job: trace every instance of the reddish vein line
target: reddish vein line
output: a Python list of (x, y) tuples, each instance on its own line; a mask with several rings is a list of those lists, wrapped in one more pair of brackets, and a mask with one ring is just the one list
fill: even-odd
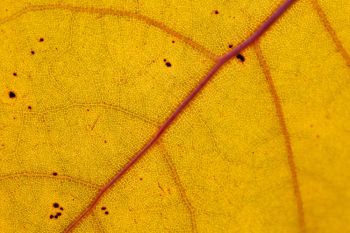
[(103, 8), (87, 7), (75, 6), (67, 4), (59, 4), (33, 5), (29, 5), (23, 9), (10, 16), (0, 19), (0, 24), (6, 23), (15, 19), (29, 12), (39, 11), (54, 10), (64, 10), (81, 13), (96, 14), (102, 16), (108, 15), (131, 18), (138, 20), (148, 25), (155, 27), (164, 32), (178, 39), (194, 49), (195, 50), (203, 54), (208, 58), (214, 61), (216, 57), (216, 55), (202, 45), (194, 41), (190, 38), (174, 30), (168, 26), (156, 20), (144, 15), (131, 12), (123, 10), (116, 10), (109, 8)]
[(200, 81), (196, 87), (188, 94), (158, 129), (158, 130), (142, 148), (132, 157), (130, 161), (107, 182), (100, 190), (90, 203), (67, 227), (64, 231), (66, 233), (70, 232), (76, 228), (82, 221), (82, 220), (88, 216), (107, 192), (109, 190), (133, 167), (160, 138), (179, 116), (203, 89), (206, 85), (214, 76), (218, 72), (220, 68), (233, 58), (240, 52), (258, 39), (279, 19), (282, 14), (286, 12), (289, 8), (296, 0), (286, 0), (274, 12), (270, 17), (266, 19), (256, 31), (244, 41), (231, 51), (219, 58), (217, 60), (215, 64), (209, 71)]
[(317, 13), (319, 17), (322, 24), (330, 36), (334, 43), (337, 49), (345, 61), (347, 66), (350, 67), (350, 57), (343, 45), (339, 39), (335, 31), (332, 27), (325, 13), (322, 9), (317, 0), (312, 0), (311, 2), (313, 7)]
[(305, 233), (306, 231), (304, 213), (303, 203), (301, 195), (300, 188), (298, 180), (298, 176), (294, 159), (294, 156), (291, 144), (291, 141), (286, 122), (282, 106), (281, 101), (277, 93), (268, 64), (267, 63), (259, 45), (257, 43), (254, 47), (259, 63), (262, 69), (267, 83), (272, 100), (275, 106), (276, 113), (282, 134), (284, 139), (287, 155), (288, 164), (291, 176), (295, 200), (297, 209), (298, 219), (299, 226), (300, 232)]

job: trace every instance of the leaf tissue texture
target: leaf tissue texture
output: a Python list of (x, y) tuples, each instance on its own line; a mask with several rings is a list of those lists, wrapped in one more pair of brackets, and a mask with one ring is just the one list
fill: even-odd
[(61, 233), (153, 232), (321, 233), (350, 232), (350, 56), (350, 2), (343, 0), (256, 1), (240, 0), (148, 0), (81, 0), (50, 1), (46, 0), (0, 0), (0, 233), (55, 232)]

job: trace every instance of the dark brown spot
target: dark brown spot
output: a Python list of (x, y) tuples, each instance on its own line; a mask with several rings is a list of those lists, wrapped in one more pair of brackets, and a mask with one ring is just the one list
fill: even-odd
[(40, 38), (39, 41), (39, 42), (43, 42), (44, 40), (44, 38)]
[(33, 108), (30, 106), (28, 106), (28, 109), (31, 110)]
[(14, 71), (13, 76), (17, 76), (17, 73), (15, 72)]
[(32, 50), (31, 53), (33, 56), (35, 53), (35, 51)]
[(54, 216), (52, 215), (50, 215), (50, 219), (54, 218)]
[(9, 97), (11, 98), (15, 98), (16, 96), (16, 94), (12, 91), (9, 92)]
[(143, 179), (141, 176), (140, 180), (142, 181)]
[(53, 172), (52, 174), (53, 176), (57, 176), (58, 175), (57, 172)]
[(231, 48), (234, 46), (231, 44), (229, 44), (228, 47)]
[(217, 10), (212, 11), (215, 13), (213, 14), (219, 14), (219, 11)]
[(171, 67), (172, 66), (170, 62), (166, 62), (165, 64), (167, 67)]
[(59, 211), (57, 214), (57, 216), (61, 216), (62, 215)]
[(174, 39), (173, 41), (172, 39), (172, 43), (175, 43)]
[(239, 54), (235, 57), (238, 59), (242, 62), (246, 61), (245, 60), (245, 57), (241, 54)]
[(59, 209), (63, 211), (64, 210), (63, 207), (59, 207), (61, 208)]
[(101, 210), (106, 210), (106, 207), (101, 207)]
[(105, 211), (105, 215), (108, 215), (110, 213), (107, 211)]
[(60, 207), (59, 206), (59, 204), (57, 203), (53, 203), (53, 207), (56, 208)]

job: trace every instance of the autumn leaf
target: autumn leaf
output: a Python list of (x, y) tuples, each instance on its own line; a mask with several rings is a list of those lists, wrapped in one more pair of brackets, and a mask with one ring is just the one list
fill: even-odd
[(0, 4), (0, 81), (0, 232), (254, 232), (319, 233), (350, 232), (350, 120), (350, 53), (350, 2), (337, 0), (232, 1), (162, 1), (158, 0), (94, 1), (2, 0)]

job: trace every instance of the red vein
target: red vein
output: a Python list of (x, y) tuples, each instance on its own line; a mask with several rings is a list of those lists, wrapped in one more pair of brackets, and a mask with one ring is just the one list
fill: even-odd
[(260, 65), (262, 69), (273, 101), (278, 119), (281, 131), (284, 139), (284, 143), (286, 148), (288, 164), (291, 175), (292, 182), (297, 211), (298, 216), (299, 228), (302, 233), (306, 232), (304, 216), (304, 212), (303, 203), (301, 195), (300, 188), (298, 180), (298, 176), (294, 159), (293, 148), (292, 150), (290, 135), (286, 123), (281, 101), (277, 93), (271, 74), (270, 70), (262, 52), (259, 45), (257, 43), (254, 47)]
[(110, 15), (122, 17), (132, 18), (157, 28), (166, 33), (178, 39), (194, 49), (204, 55), (211, 60), (215, 60), (217, 56), (209, 50), (202, 45), (194, 41), (190, 38), (176, 31), (162, 23), (149, 17), (144, 15), (123, 10), (119, 10), (108, 8), (85, 7), (77, 6), (66, 4), (47, 4), (43, 5), (29, 5), (23, 9), (11, 15), (0, 20), (0, 24), (2, 24), (14, 20), (20, 16), (25, 14), (29, 12), (39, 11), (54, 10), (65, 10), (73, 12), (87, 13), (92, 14), (96, 14), (101, 16)]
[(92, 200), (89, 204), (67, 227), (64, 232), (70, 232), (76, 228), (81, 223), (83, 219), (87, 217), (96, 206), (105, 194), (114, 186), (116, 182), (120, 180), (157, 142), (166, 131), (188, 106), (198, 95), (219, 70), (224, 65), (233, 58), (241, 51), (249, 46), (259, 38), (279, 19), (282, 14), (286, 12), (295, 1), (296, 0), (285, 0), (280, 7), (276, 9), (272, 15), (264, 21), (256, 31), (244, 41), (232, 50), (217, 60), (216, 63), (194, 88), (181, 102), (177, 107), (163, 123), (158, 130), (140, 150), (135, 155), (131, 157), (130, 161), (108, 181)]
[(328, 33), (333, 41), (337, 49), (345, 61), (347, 66), (349, 66), (350, 68), (350, 57), (346, 50), (345, 49), (342, 43), (339, 39), (335, 31), (332, 27), (325, 13), (322, 9), (317, 0), (311, 0), (312, 5), (319, 17), (321, 22), (325, 29)]
[(73, 183), (82, 185), (90, 188), (96, 190), (100, 189), (103, 186), (96, 184), (81, 179), (72, 177), (67, 175), (60, 175), (54, 176), (51, 174), (44, 173), (28, 172), (24, 172), (20, 173), (15, 173), (0, 175), (0, 182), (11, 179), (27, 177), (25, 178), (44, 178), (57, 180), (61, 180), (68, 181)]
[(190, 216), (192, 233), (193, 232), (194, 233), (198, 232), (197, 227), (196, 217), (195, 214), (195, 210), (187, 196), (186, 193), (185, 189), (182, 184), (176, 168), (173, 162), (164, 145), (160, 142), (159, 143), (163, 151), (162, 155), (171, 173), (171, 175), (177, 187), (180, 194), (182, 200)]

